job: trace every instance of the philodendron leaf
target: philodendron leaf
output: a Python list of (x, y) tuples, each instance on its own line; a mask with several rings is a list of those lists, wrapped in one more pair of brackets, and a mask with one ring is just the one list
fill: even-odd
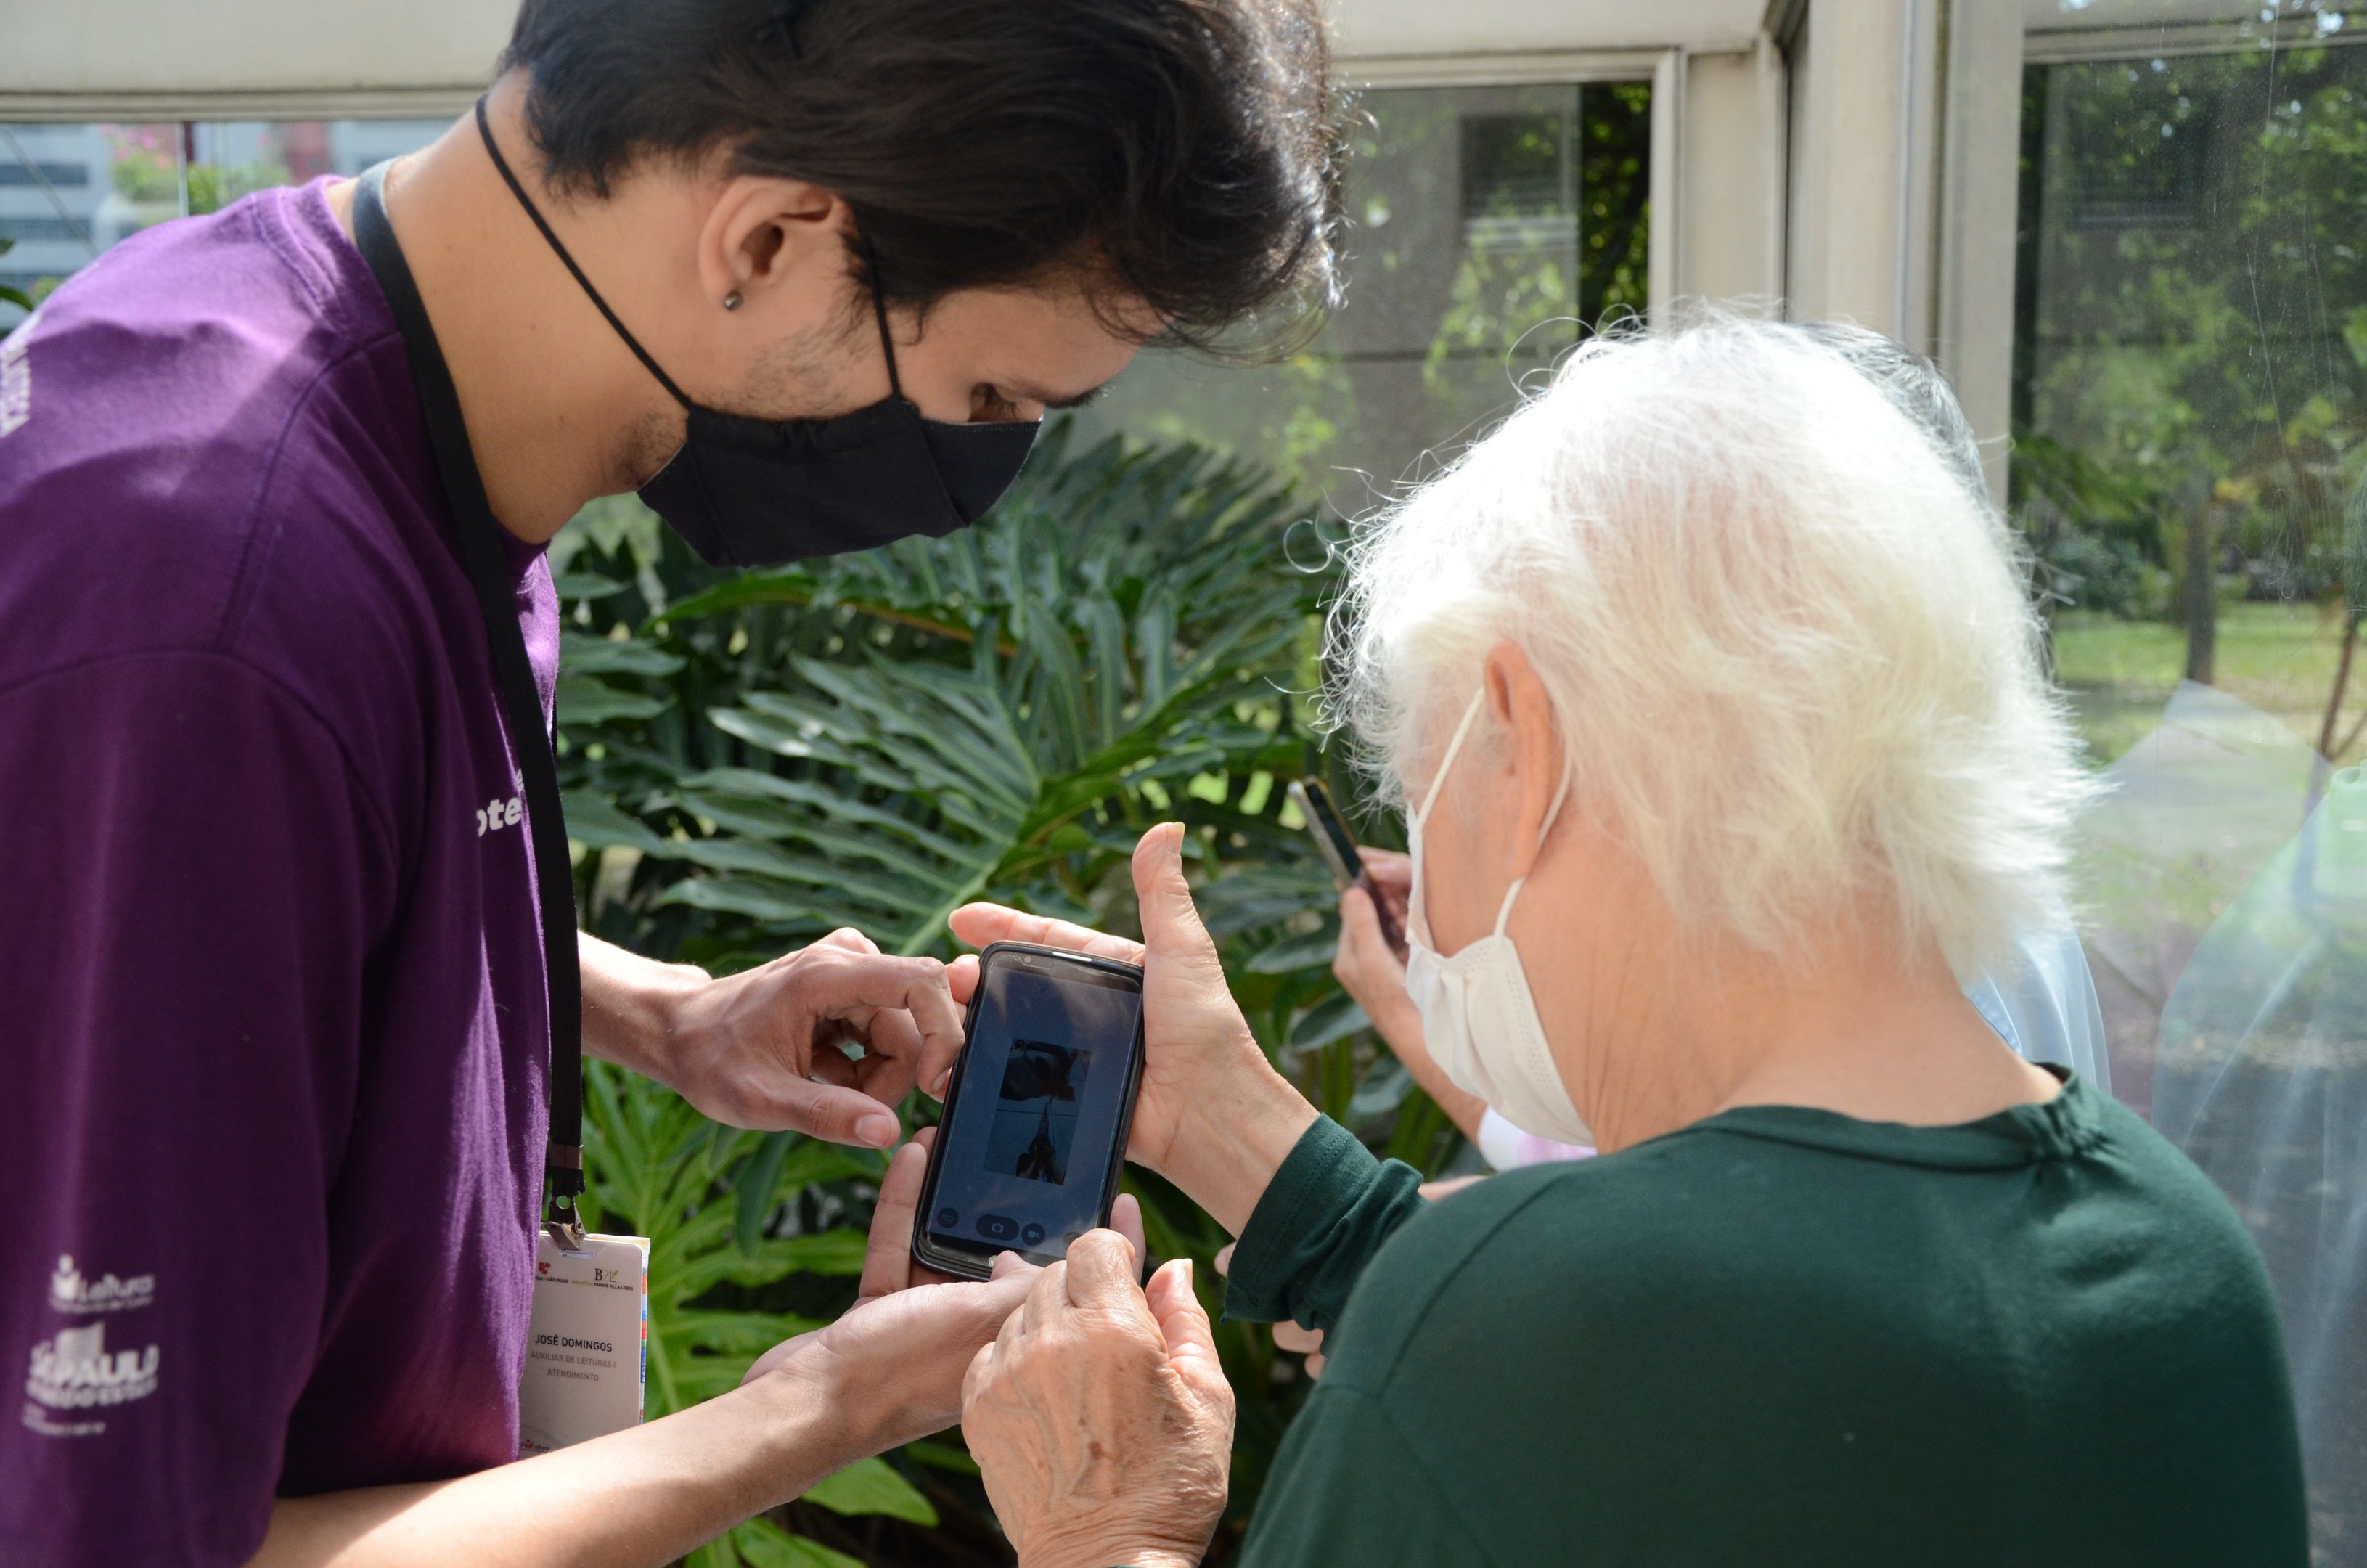
[(583, 676), (622, 675), (659, 677), (670, 676), (684, 668), (684, 658), (642, 640), (625, 638), (594, 638), (569, 631), (561, 631), (561, 670), (567, 674)]
[(846, 1516), (882, 1515), (925, 1526), (935, 1526), (939, 1517), (933, 1505), (912, 1484), (880, 1458), (867, 1458), (825, 1479), (804, 1494), (804, 1499)]
[[(867, 1568), (860, 1560), (837, 1551), (804, 1537), (791, 1535), (768, 1519), (758, 1517), (736, 1528), (727, 1539), (730, 1548), (748, 1568)], [(731, 1559), (718, 1562), (714, 1568), (735, 1568)], [(690, 1568), (708, 1568), (694, 1560)]]
[(640, 821), (619, 809), (606, 798), (588, 791), (571, 791), (562, 796), (562, 809), (570, 839), (594, 849), (620, 846), (637, 849), (646, 854), (665, 854), (666, 845)]
[(1335, 955), (1340, 938), (1336, 923), (1329, 923), (1323, 927), (1308, 935), (1287, 937), (1259, 951), (1245, 965), (1249, 972), (1262, 974), (1284, 974), (1316, 966), (1329, 966)]
[(1334, 993), (1308, 1011), (1291, 1029), (1288, 1043), (1294, 1050), (1313, 1050), (1370, 1027), (1370, 1020), (1353, 998), (1343, 992)]
[(590, 727), (617, 720), (640, 721), (652, 718), (671, 705), (670, 699), (621, 689), (590, 676), (565, 673), (558, 682), (556, 710), (560, 722), (568, 728)]

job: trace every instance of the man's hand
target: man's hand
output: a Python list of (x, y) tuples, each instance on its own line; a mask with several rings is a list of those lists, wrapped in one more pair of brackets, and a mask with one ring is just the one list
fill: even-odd
[[(900, 1135), (894, 1108), (916, 1083), (938, 1085), (962, 1044), (962, 1019), (937, 960), (884, 956), (866, 937), (842, 929), (802, 949), (741, 974), (711, 980), (694, 968), (653, 964), (589, 937), (583, 938), (586, 1049), (670, 1085), (704, 1114), (730, 1125), (763, 1130), (790, 1129), (838, 1142), (885, 1148)], [(862, 1058), (852, 1061), (840, 1047), (843, 1040), (862, 1046)]]
[(1023, 1568), (1188, 1568), (1201, 1561), (1226, 1500), (1235, 1407), (1205, 1312), (1194, 1293), (1188, 1258), (1160, 1268), (1147, 1293), (1137, 1285), (1125, 1242), (1107, 1231), (1095, 1231), (1072, 1244), (1066, 1260), (1036, 1277), (1025, 1304), (969, 1367), (962, 1414), (965, 1436), (980, 1464), (987, 1494)]
[[(1215, 947), (1199, 920), (1181, 869), (1181, 824), (1162, 824), (1147, 832), (1135, 851), (1133, 869), (1146, 942), (1139, 943), (995, 905), (972, 904), (956, 912), (950, 924), (960, 940), (979, 948), (998, 940), (1018, 940), (1080, 950), (1144, 965), (1147, 1061), (1131, 1130), (1127, 1156), (1168, 1176), (1237, 1234), (1274, 1173), (1317, 1113), (1269, 1063), (1231, 996)], [(965, 1002), (976, 985), (977, 960), (965, 957), (950, 966), (954, 995)]]
[[(1025, 1298), (1036, 1269), (1011, 1252), (997, 1256), (990, 1282), (956, 1281), (913, 1264), (911, 1250), (916, 1207), (935, 1130), (930, 1127), (896, 1153), (879, 1190), (855, 1304), (828, 1327), (787, 1340), (759, 1358), (743, 1379), (743, 1387), (776, 1371), (819, 1380), (833, 1407), (858, 1429), (855, 1443), (866, 1452), (880, 1451), (946, 1428), (960, 1416), (964, 1376), (975, 1354), (991, 1340)], [(1121, 1194), (1114, 1204), (1112, 1222), (1140, 1257), (1145, 1252), (1138, 1205), (1133, 1196)]]

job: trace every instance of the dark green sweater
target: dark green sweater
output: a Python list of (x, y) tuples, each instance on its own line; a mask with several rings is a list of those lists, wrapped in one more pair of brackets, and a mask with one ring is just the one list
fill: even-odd
[(1244, 1568), (1467, 1563), (1762, 1568), (1767, 1564), (2294, 1566), (2307, 1562), (2300, 1457), (2279, 1332), (2262, 1265), (2229, 1207), (2194, 1167), (2133, 1114), (2074, 1080), (2056, 1100), (1956, 1127), (1918, 1129), (1786, 1107), (1734, 1110), (1608, 1157), (1502, 1174), (1434, 1205), (1417, 1197), (1415, 1172), (1376, 1160), (1334, 1122), (1318, 1120), (1280, 1171), (1240, 1239), (1229, 1314), (1325, 1328), (1330, 1364), (1280, 1454), (1245, 1547)]

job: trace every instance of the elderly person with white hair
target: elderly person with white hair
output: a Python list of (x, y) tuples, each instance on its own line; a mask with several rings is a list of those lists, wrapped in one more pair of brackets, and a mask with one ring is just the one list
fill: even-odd
[[(1886, 393), (1816, 333), (1724, 320), (1670, 335), (1599, 340), (1452, 470), (1383, 518), (1356, 550), (1340, 639), (1345, 713), (1409, 807), (1414, 873), (1408, 982), (1439, 1063), (1518, 1128), (1603, 1153), (1512, 1172), (1427, 1205), (1409, 1167), (1378, 1161), (1274, 1072), (1230, 1000), (1164, 827), (1137, 852), (1146, 947), (986, 906), (957, 917), (966, 941), (1027, 937), (1144, 959), (1149, 1060), (1130, 1148), (1239, 1234), (1227, 1310), (1329, 1331), (1330, 1367), (1285, 1442), (1242, 1551), (1246, 1564), (2295, 1564), (2308, 1560), (2302, 1481), (2279, 1330), (2259, 1259), (2217, 1191), (2170, 1146), (2080, 1076), (2013, 1055), (1961, 988), (2056, 906), (2067, 823), (2087, 791), (1999, 517)], [(1224, 1501), (1231, 1407), (1201, 1309), (1178, 1265), (1137, 1290), (1124, 1242), (1094, 1232), (1051, 1270), (969, 1372), (963, 1425), (1023, 1568), (1168, 1568), (1199, 1562)]]

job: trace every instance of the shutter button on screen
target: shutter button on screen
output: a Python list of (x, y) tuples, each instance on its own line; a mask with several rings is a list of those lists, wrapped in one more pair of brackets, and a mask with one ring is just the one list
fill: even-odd
[(993, 1214), (980, 1215), (975, 1222), (978, 1233), (990, 1240), (1008, 1242), (1017, 1235), (1019, 1228), (1015, 1221), (1006, 1217)]
[(1020, 1238), (1025, 1244), (1032, 1248), (1042, 1242), (1046, 1234), (1046, 1229), (1041, 1223), (1030, 1222), (1022, 1230)]

